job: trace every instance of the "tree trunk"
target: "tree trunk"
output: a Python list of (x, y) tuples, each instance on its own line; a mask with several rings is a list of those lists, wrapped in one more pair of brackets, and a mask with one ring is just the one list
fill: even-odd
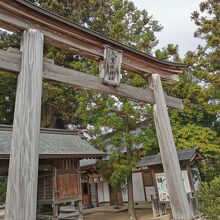
[[(134, 201), (133, 188), (132, 171), (131, 172), (128, 176), (127, 179), (128, 199), (128, 220), (134, 220), (138, 219), (136, 217), (134, 206)], [(132, 153), (131, 148), (127, 147), (127, 158), (129, 161), (132, 155)]]
[[(133, 188), (132, 171), (132, 169), (127, 178), (127, 183), (128, 199), (128, 220), (134, 220), (138, 219), (136, 217), (134, 206), (134, 201)], [(132, 147), (131, 149), (132, 143), (128, 143), (126, 147), (127, 149), (127, 160), (130, 161), (131, 161), (132, 155)], [(129, 132), (128, 118), (126, 116), (125, 121), (125, 132)]]
[(132, 174), (133, 173), (130, 173), (127, 178), (127, 182), (128, 194), (128, 220), (136, 220), (136, 216), (134, 206), (134, 202), (133, 189)]
[(113, 188), (114, 192), (115, 200), (114, 209), (119, 209), (118, 202), (118, 198), (117, 193), (118, 191), (116, 187)]
[(57, 121), (56, 113), (56, 109), (50, 104), (44, 104), (46, 103), (42, 104), (41, 121), (41, 127), (46, 128), (55, 128), (56, 126), (56, 119)]

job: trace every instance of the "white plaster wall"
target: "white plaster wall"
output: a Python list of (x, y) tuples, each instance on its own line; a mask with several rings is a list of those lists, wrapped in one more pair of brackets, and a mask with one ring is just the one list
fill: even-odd
[(150, 202), (151, 202), (151, 196), (153, 195), (156, 200), (156, 194), (155, 187), (153, 186), (148, 186), (150, 187), (145, 187), (147, 201)]
[(103, 182), (104, 194), (104, 202), (110, 202), (109, 186), (107, 182)]
[(127, 187), (126, 187), (122, 189), (122, 194), (123, 202), (128, 202), (128, 196), (127, 191)]
[[(144, 190), (142, 178), (142, 174), (140, 173), (134, 173), (132, 174), (133, 180), (133, 185), (134, 201), (137, 202), (144, 202), (145, 200)], [(110, 202), (109, 187), (108, 183), (106, 182), (100, 183), (98, 183), (98, 197), (99, 203), (106, 202)], [(122, 189), (122, 194), (123, 202), (128, 202), (128, 198), (127, 189), (125, 188), (126, 189)]]
[(98, 193), (98, 202), (100, 203), (104, 202), (104, 193), (102, 185), (102, 183), (98, 183), (97, 185)]
[(99, 203), (106, 202), (110, 202), (109, 187), (107, 182), (100, 182), (102, 183), (98, 183), (98, 197)]
[(133, 173), (132, 175), (133, 179), (133, 185), (134, 201), (137, 202), (144, 202), (145, 200), (145, 195), (143, 183), (142, 176), (141, 172), (137, 173)]

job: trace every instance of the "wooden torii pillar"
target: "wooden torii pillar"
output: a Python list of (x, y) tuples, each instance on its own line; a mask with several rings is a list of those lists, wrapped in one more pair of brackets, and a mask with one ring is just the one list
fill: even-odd
[(5, 220), (36, 220), (36, 214), (37, 189), (38, 175), (39, 145), (40, 131), (41, 101), (42, 87), (43, 63), (43, 34), (39, 31), (31, 29), (23, 31), (23, 41), (21, 47), (22, 54), (21, 67), (21, 71), (18, 77), (15, 108), (14, 116), (13, 129), (10, 160), (6, 204)]
[(167, 186), (169, 194), (171, 207), (174, 220), (188, 220), (193, 219), (187, 196), (184, 185), (182, 177), (180, 165), (177, 153), (173, 136), (165, 99), (161, 81), (159, 74), (152, 74), (149, 78), (149, 86), (153, 89), (156, 103), (153, 106), (153, 113), (156, 130), (160, 151), (164, 171), (167, 181)]

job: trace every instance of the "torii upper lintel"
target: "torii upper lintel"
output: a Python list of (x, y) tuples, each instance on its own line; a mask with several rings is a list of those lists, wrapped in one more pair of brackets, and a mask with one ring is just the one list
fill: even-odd
[(71, 22), (64, 18), (54, 14), (24, 0), (12, 0), (14, 1), (0, 0), (0, 25), (9, 29), (22, 31), (26, 29), (36, 29), (44, 33), (45, 41), (60, 48), (72, 51), (75, 53), (82, 54), (83, 56), (95, 59), (103, 59), (105, 44), (123, 52), (122, 64), (122, 68), (126, 70), (135, 72), (142, 75), (148, 75), (154, 73), (160, 74), (161, 79), (169, 83), (174, 83), (178, 81), (178, 75), (182, 73), (186, 67), (186, 65), (181, 63), (176, 63), (164, 61), (139, 51), (92, 31)]

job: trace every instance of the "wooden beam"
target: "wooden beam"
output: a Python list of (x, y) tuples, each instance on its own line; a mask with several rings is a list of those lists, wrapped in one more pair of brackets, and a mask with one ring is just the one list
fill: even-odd
[(67, 85), (82, 89), (86, 89), (100, 91), (100, 92), (107, 93), (124, 97), (137, 100), (142, 101), (149, 103), (154, 103), (154, 101), (153, 92), (149, 89), (143, 89), (122, 84), (121, 83), (119, 87), (115, 87), (110, 85), (106, 85), (102, 84), (102, 79), (98, 78), (98, 77), (77, 71), (66, 68), (59, 66), (47, 63), (44, 63), (44, 73), (43, 77), (48, 80), (50, 80), (66, 84)]
[[(5, 220), (32, 220), (36, 219), (36, 211), (38, 172), (39, 150), (40, 128), (41, 103), (42, 83), (43, 61), (43, 36), (41, 32), (32, 29), (24, 31), (22, 47), (22, 54), (21, 71), (18, 78), (15, 109), (13, 126), (13, 130), (11, 148), (11, 153), (9, 167), (9, 172), (7, 192), (6, 205)], [(15, 71), (15, 66), (13, 66), (13, 67)]]
[(33, 28), (37, 29), (43, 33), (45, 37), (45, 41), (57, 47), (94, 59), (103, 59), (105, 44), (123, 52), (122, 66), (125, 70), (132, 71), (139, 74), (144, 75), (156, 73), (160, 74), (163, 80), (169, 83), (175, 83), (178, 79), (178, 75), (182, 73), (186, 66), (180, 63), (174, 63), (163, 61), (127, 46), (82, 27), (67, 20), (61, 17), (51, 13), (25, 1), (21, 0), (13, 0), (9, 2), (8, 0), (0, 0), (0, 25), (4, 28), (8, 28), (17, 31), (21, 30), (22, 31), (29, 28)]
[[(53, 81), (71, 86), (82, 89), (96, 90), (104, 93), (108, 93), (119, 96), (126, 97), (137, 100), (142, 101), (146, 103), (154, 104), (155, 102), (153, 90), (149, 88), (144, 89), (130, 86), (128, 85), (122, 84), (118, 87), (103, 85), (101, 79), (95, 76), (84, 73), (56, 65), (50, 62), (46, 59), (44, 59), (44, 69), (43, 78), (50, 81)], [(20, 51), (10, 48), (9, 47), (8, 52), (0, 50), (0, 69), (16, 73), (20, 73), (21, 59), (21, 53)], [(166, 95), (166, 103), (168, 107), (177, 108), (183, 108), (182, 100), (177, 98)]]
[(19, 54), (15, 53), (8, 52), (1, 50), (0, 51), (0, 69), (4, 71), (7, 71), (15, 73), (19, 73), (21, 69), (21, 58), (22, 54), (20, 52)]
[(163, 167), (167, 181), (167, 185), (169, 194), (171, 207), (174, 220), (179, 220), (181, 219), (188, 220), (192, 219), (192, 217), (189, 204), (187, 199), (187, 195), (185, 190), (183, 181), (181, 173), (181, 170), (178, 158), (172, 131), (164, 96), (161, 80), (159, 74), (153, 74), (150, 78), (150, 87), (153, 89), (156, 103), (153, 106), (153, 113), (156, 130), (157, 136), (158, 139)]

